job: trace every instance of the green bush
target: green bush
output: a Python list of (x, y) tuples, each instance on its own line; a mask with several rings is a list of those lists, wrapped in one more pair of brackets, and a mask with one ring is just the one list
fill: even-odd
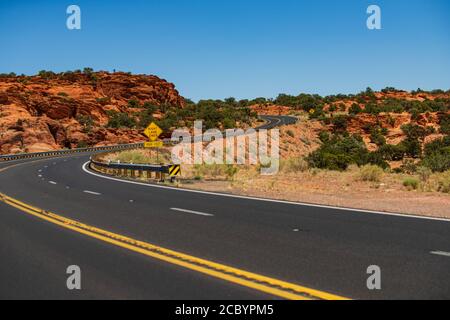
[(376, 152), (381, 156), (383, 160), (390, 161), (398, 161), (403, 160), (404, 156), (405, 158), (406, 151), (405, 147), (401, 144), (396, 145), (390, 144), (385, 144), (381, 146), (380, 146)]
[(344, 115), (340, 115), (331, 119), (331, 123), (333, 124), (333, 131), (336, 132), (344, 132), (347, 130), (348, 122), (348, 116)]
[(409, 189), (407, 190), (414, 190), (418, 189), (419, 185), (419, 181), (415, 178), (409, 177), (403, 180), (403, 185)]
[(291, 137), (295, 137), (294, 132), (291, 130), (287, 130), (286, 134)]
[(132, 99), (128, 101), (128, 108), (140, 108), (140, 104), (138, 100), (134, 99)]
[(41, 70), (40, 72), (39, 70), (38, 76), (39, 76), (44, 79), (48, 80), (53, 78), (57, 75), (55, 73), (51, 71)]
[(78, 141), (76, 148), (87, 148), (89, 146), (87, 142), (85, 141)]
[(443, 173), (439, 174), (438, 179), (438, 191), (446, 193), (450, 193), (450, 170)]
[(445, 114), (441, 116), (440, 117), (440, 132), (443, 134), (450, 135), (450, 116), (449, 114)]
[(104, 105), (106, 105), (110, 103), (111, 99), (110, 97), (100, 97), (102, 98), (97, 98), (96, 101), (101, 104)]
[(426, 167), (430, 169), (434, 172), (442, 172), (450, 170), (450, 136), (446, 136), (425, 145), (424, 150), (424, 156), (420, 164), (422, 166)]
[(324, 141), (320, 148), (311, 153), (306, 159), (310, 167), (317, 168), (342, 171), (347, 169), (350, 164), (355, 164), (359, 166), (367, 164), (373, 164), (385, 168), (389, 166), (378, 154), (369, 152), (366, 147), (361, 137), (357, 135), (343, 135), (333, 135), (326, 141)]
[(112, 128), (120, 128), (124, 127), (129, 128), (134, 128), (136, 125), (136, 120), (128, 115), (127, 113), (120, 113), (112, 111), (110, 111), (109, 113), (108, 111), (109, 120), (107, 126), (107, 127)]
[(94, 123), (94, 122), (91, 116), (87, 115), (78, 115), (76, 118), (76, 119), (83, 127), (83, 132), (86, 133), (90, 133), (92, 130)]
[(227, 175), (227, 180), (232, 181), (234, 180), (234, 178), (238, 171), (238, 167), (233, 165), (226, 165), (225, 169), (226, 177)]
[(380, 128), (374, 128), (370, 130), (370, 136), (371, 142), (376, 144), (378, 146), (382, 146), (386, 144), (386, 138), (383, 136), (382, 131)]
[(427, 167), (421, 166), (420, 166), (416, 168), (416, 172), (419, 176), (421, 181), (423, 182), (427, 182), (429, 179), (432, 173), (431, 169)]
[(355, 103), (353, 103), (350, 108), (349, 110), (349, 114), (354, 115), (358, 114), (362, 112), (362, 109), (359, 104)]

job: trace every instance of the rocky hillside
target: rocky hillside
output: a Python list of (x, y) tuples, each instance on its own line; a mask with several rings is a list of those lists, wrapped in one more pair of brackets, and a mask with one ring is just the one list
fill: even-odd
[(158, 106), (184, 107), (184, 101), (173, 84), (152, 75), (135, 75), (119, 72), (114, 73), (94, 72), (87, 68), (83, 71), (67, 72), (59, 74), (43, 71), (36, 76), (26, 76), (4, 75), (0, 76), (0, 154), (24, 152), (34, 152), (88, 146), (135, 142), (145, 140), (142, 130), (107, 126), (112, 114), (125, 115), (138, 114), (146, 102), (158, 116)]
[(396, 145), (405, 139), (406, 135), (401, 127), (409, 124), (425, 127), (429, 132), (425, 138), (425, 143), (444, 137), (442, 125), (448, 126), (448, 119), (450, 112), (450, 91), (436, 90), (432, 92), (426, 92), (421, 90), (410, 92), (388, 88), (380, 92), (374, 92), (369, 89), (356, 95), (338, 95), (325, 97), (302, 94), (298, 96), (279, 95), (276, 99), (264, 101), (249, 107), (259, 114), (283, 115), (307, 113), (311, 121), (319, 121), (326, 126), (322, 129), (330, 132), (339, 131), (347, 131), (348, 133), (361, 135), (369, 150), (376, 150), (377, 146), (373, 139), (373, 129), (382, 129), (387, 143)]

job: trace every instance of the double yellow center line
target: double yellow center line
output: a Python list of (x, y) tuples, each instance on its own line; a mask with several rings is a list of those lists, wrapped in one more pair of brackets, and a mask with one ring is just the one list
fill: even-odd
[(340, 300), (345, 298), (328, 293), (308, 288), (287, 282), (264, 276), (228, 266), (199, 258), (168, 249), (145, 242), (140, 241), (79, 222), (29, 205), (8, 196), (0, 193), (0, 201), (5, 203), (27, 213), (39, 218), (60, 226), (114, 245), (164, 261), (173, 264), (233, 283), (286, 299), (302, 300), (317, 299), (325, 299)]
[(246, 271), (193, 256), (134, 239), (102, 229), (82, 223), (36, 207), (27, 204), (1, 193), (0, 194), (0, 202), (3, 202), (24, 212), (59, 226), (122, 248), (198, 272), (232, 283), (257, 290), (268, 294), (286, 299), (295, 300), (346, 300), (347, 298), (280, 280)]

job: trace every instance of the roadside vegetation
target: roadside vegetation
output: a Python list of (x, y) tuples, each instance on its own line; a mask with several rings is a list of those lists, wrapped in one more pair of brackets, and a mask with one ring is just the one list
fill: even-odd
[(135, 100), (130, 100), (128, 107), (137, 110), (132, 114), (123, 113), (112, 111), (108, 111), (109, 121), (106, 127), (115, 128), (129, 128), (142, 129), (148, 126), (151, 122), (155, 122), (159, 126), (165, 131), (170, 131), (176, 128), (183, 127), (192, 127), (195, 120), (203, 120), (204, 129), (218, 128), (223, 129), (250, 126), (257, 116), (250, 108), (241, 106), (232, 99), (224, 100), (201, 100), (197, 103), (187, 100), (184, 108), (168, 105), (154, 105), (148, 102), (141, 105)]
[(100, 160), (107, 161), (124, 163), (135, 164), (158, 164), (162, 163), (165, 164), (169, 164), (171, 157), (169, 151), (165, 149), (156, 150), (142, 149), (136, 150), (130, 150), (119, 152), (105, 154)]

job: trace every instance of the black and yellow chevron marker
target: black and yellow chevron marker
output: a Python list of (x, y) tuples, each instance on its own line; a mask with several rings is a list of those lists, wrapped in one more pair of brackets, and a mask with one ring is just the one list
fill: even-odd
[(177, 176), (181, 174), (181, 166), (179, 165), (171, 165), (169, 168), (169, 174), (172, 178), (172, 176)]

